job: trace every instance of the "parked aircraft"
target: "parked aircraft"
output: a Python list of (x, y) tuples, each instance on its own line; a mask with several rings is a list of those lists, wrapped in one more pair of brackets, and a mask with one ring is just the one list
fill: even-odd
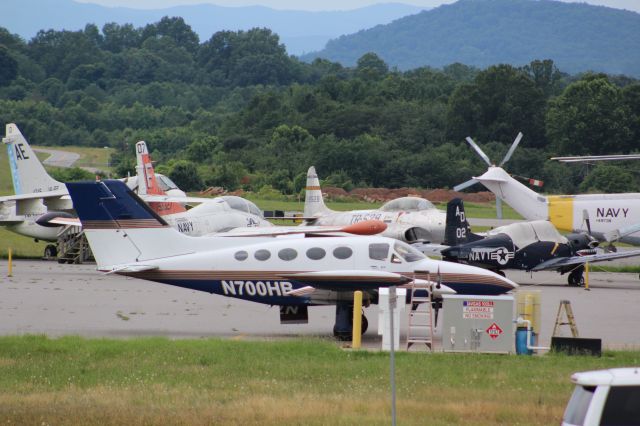
[[(635, 226), (640, 222), (640, 193), (596, 194), (572, 195), (553, 195), (545, 196), (537, 193), (510, 176), (501, 166), (490, 165), (487, 171), (482, 175), (472, 179), (481, 182), (484, 186), (509, 205), (527, 220), (549, 220), (559, 231), (574, 232), (585, 232), (590, 225), (590, 234), (600, 241), (609, 241), (613, 238), (619, 237), (619, 241), (640, 245), (640, 233)], [(486, 157), (480, 148), (476, 145), (474, 149)]]
[[(264, 219), (262, 211), (252, 202), (243, 198), (235, 196), (223, 196), (212, 198), (171, 196), (163, 191), (158, 184), (145, 141), (141, 141), (136, 144), (137, 165), (136, 169), (138, 180), (138, 195), (158, 214), (170, 225), (184, 234), (192, 236), (214, 235), (225, 236), (277, 236), (293, 234), (315, 234), (346, 233), (364, 235), (372, 235), (382, 232), (387, 227), (384, 223), (372, 220), (351, 225), (341, 226), (318, 226), (302, 228), (297, 226), (276, 226)], [(180, 202), (198, 204), (194, 207), (188, 210)]]
[(120, 181), (107, 180), (102, 182), (68, 183), (68, 189), (98, 264), (98, 271), (109, 272), (281, 307), (281, 320), (291, 320), (290, 313), (300, 313), (299, 320), (306, 322), (308, 305), (336, 304), (335, 335), (350, 335), (349, 320), (352, 314), (352, 291), (364, 290), (365, 305), (376, 302), (378, 287), (407, 284), (415, 279), (429, 279), (426, 271), (439, 272), (440, 292), (456, 292), (462, 294), (501, 294), (518, 287), (515, 283), (493, 272), (470, 266), (430, 259), (404, 242), (378, 236), (285, 238), (241, 237), (231, 238), (215, 237), (189, 237), (174, 230)]
[[(53, 211), (63, 214), (74, 210), (66, 188), (63, 184), (50, 177), (18, 128), (14, 123), (6, 124), (6, 135), (1, 141), (6, 145), (15, 195), (0, 197), (0, 224), (12, 232), (39, 240), (55, 242), (60, 229), (42, 226), (35, 222), (38, 218), (49, 211)], [(44, 253), (45, 257), (55, 256), (56, 245), (47, 245)]]
[(319, 181), (314, 167), (310, 167), (308, 171), (305, 198), (304, 214), (305, 225), (347, 225), (370, 219), (380, 220), (387, 225), (387, 230), (381, 235), (409, 243), (422, 242), (441, 243), (444, 238), (444, 230), (446, 218), (446, 214), (424, 198), (412, 197), (404, 197), (391, 200), (378, 209), (341, 212), (330, 210), (324, 203)]
[(550, 221), (540, 220), (515, 223), (490, 230), (483, 236), (472, 233), (465, 215), (463, 203), (460, 199), (454, 199), (448, 204), (447, 223), (447, 236), (445, 244), (452, 246), (441, 251), (444, 260), (452, 261), (486, 268), (502, 274), (504, 269), (514, 269), (530, 271), (555, 270), (563, 274), (568, 273), (568, 285), (580, 285), (584, 283), (583, 273), (585, 264), (635, 256), (640, 256), (640, 250), (627, 251), (618, 253), (596, 253), (597, 241), (587, 233), (574, 233), (564, 236), (559, 233)]
[[(6, 127), (6, 133), (2, 141), (6, 145), (15, 195), (0, 197), (0, 226), (4, 226), (12, 232), (39, 240), (51, 242), (57, 241), (62, 228), (49, 220), (56, 218), (71, 220), (74, 212), (72, 203), (65, 185), (52, 178), (46, 171), (16, 124), (10, 122)], [(170, 194), (174, 196), (185, 196), (184, 192), (180, 191), (166, 176), (156, 175), (164, 183), (159, 183), (159, 187), (168, 189)], [(55, 257), (57, 253), (56, 245), (48, 244), (44, 251), (44, 257), (49, 258)], [(137, 176), (134, 184), (133, 178), (129, 179), (129, 184), (133, 187), (137, 187)]]

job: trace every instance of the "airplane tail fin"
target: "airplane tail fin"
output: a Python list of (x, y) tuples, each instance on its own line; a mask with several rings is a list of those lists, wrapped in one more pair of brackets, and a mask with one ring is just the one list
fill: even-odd
[(503, 169), (499, 167), (492, 166), (481, 176), (473, 178), (479, 181), (492, 192), (515, 210), (527, 220), (548, 220), (549, 216), (548, 201), (546, 197), (541, 195), (530, 189), (523, 184), (512, 177)]
[(478, 240), (482, 238), (482, 237), (476, 234), (472, 233), (469, 223), (466, 217), (466, 213), (464, 209), (463, 201), (459, 198), (453, 198), (447, 205), (447, 214), (446, 221), (444, 245), (450, 246), (454, 246)]
[(2, 141), (7, 147), (8, 157), (10, 165), (15, 194), (26, 194), (38, 192), (46, 192), (58, 190), (64, 188), (64, 184), (54, 179), (48, 174), (39, 160), (20, 131), (17, 125), (13, 123), (6, 124), (6, 133)]
[(73, 203), (97, 262), (99, 270), (113, 270), (118, 265), (123, 265), (170, 256), (176, 256), (190, 251), (184, 241), (191, 239), (181, 234), (172, 228), (122, 182), (118, 180), (107, 180), (99, 182), (78, 182), (66, 184)]
[(307, 175), (307, 180), (305, 194), (304, 217), (313, 217), (332, 212), (324, 203), (319, 181), (318, 177), (316, 173), (315, 167), (311, 166), (308, 170)]
[[(147, 147), (146, 142), (140, 141), (136, 143), (136, 169), (138, 181), (138, 194), (143, 197), (146, 195), (165, 195), (165, 191), (161, 189), (156, 178), (153, 165)], [(149, 205), (156, 213), (164, 215), (186, 212), (186, 210), (182, 204), (175, 202), (150, 202)]]

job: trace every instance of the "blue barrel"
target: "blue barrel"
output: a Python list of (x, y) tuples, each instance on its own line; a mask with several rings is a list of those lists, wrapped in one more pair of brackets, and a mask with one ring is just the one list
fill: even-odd
[[(527, 348), (527, 328), (517, 328), (516, 335), (516, 353), (519, 355), (532, 355), (533, 351), (528, 349)], [(533, 343), (534, 337), (532, 331), (530, 345), (534, 344)]]

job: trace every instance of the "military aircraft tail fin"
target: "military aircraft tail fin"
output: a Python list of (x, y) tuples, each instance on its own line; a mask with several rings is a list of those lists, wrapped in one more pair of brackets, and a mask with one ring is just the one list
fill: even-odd
[(548, 201), (547, 197), (537, 193), (512, 177), (501, 167), (491, 166), (483, 175), (473, 178), (479, 181), (492, 192), (515, 210), (527, 220), (549, 220), (549, 214)]
[(308, 170), (307, 175), (307, 180), (305, 194), (304, 217), (318, 217), (332, 212), (324, 203), (319, 181), (318, 177), (316, 173), (315, 167), (311, 166)]
[[(145, 195), (165, 195), (165, 191), (160, 188), (147, 147), (146, 142), (140, 141), (136, 143), (136, 169), (138, 181), (138, 194), (144, 198)], [(181, 203), (166, 201), (168, 202), (150, 202), (149, 205), (153, 210), (159, 214), (166, 215), (186, 212), (186, 208)]]
[(444, 244), (450, 246), (454, 246), (482, 239), (482, 237), (476, 234), (472, 233), (469, 223), (466, 217), (466, 213), (464, 209), (463, 201), (459, 198), (453, 198), (447, 205), (447, 212)]
[(54, 191), (59, 190), (64, 188), (64, 184), (54, 179), (48, 174), (39, 160), (20, 131), (17, 125), (13, 123), (6, 124), (6, 135), (1, 141), (7, 145), (7, 149), (15, 194), (25, 194)]

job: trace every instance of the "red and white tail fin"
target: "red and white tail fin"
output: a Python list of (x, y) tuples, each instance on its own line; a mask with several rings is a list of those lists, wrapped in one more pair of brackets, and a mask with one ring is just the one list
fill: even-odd
[[(143, 199), (145, 195), (165, 195), (165, 193), (159, 186), (145, 141), (140, 141), (136, 143), (136, 168), (138, 179), (138, 193)], [(166, 215), (186, 212), (186, 210), (182, 204), (175, 202), (150, 202), (149, 205), (155, 212), (161, 215)]]

